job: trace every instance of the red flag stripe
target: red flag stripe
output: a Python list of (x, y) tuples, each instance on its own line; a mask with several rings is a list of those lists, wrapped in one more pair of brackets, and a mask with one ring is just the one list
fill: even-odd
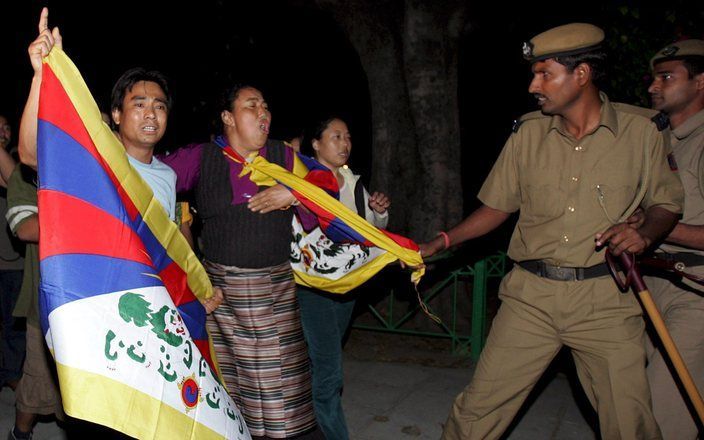
[(41, 224), (52, 224), (51, 228), (43, 231), (40, 259), (63, 254), (91, 254), (119, 258), (144, 264), (149, 266), (153, 265), (140, 238), (132, 229), (119, 219), (87, 202), (73, 196), (53, 190), (41, 190), (38, 195), (41, 208), (39, 214)]
[(159, 274), (159, 275), (166, 288), (170, 293), (172, 299), (177, 307), (183, 304), (195, 300), (195, 296), (188, 285), (187, 274), (174, 262), (169, 263)]
[(199, 340), (194, 339), (193, 341), (203, 357), (206, 361), (213, 371), (216, 371), (211, 354), (209, 342), (207, 339), (197, 339)]

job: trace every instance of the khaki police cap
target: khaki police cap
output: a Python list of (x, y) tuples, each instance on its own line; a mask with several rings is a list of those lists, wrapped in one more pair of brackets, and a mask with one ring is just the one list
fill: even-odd
[(599, 48), (604, 39), (604, 34), (603, 30), (596, 26), (585, 23), (573, 23), (565, 25), (559, 26), (538, 34), (529, 41), (523, 43), (523, 54), (524, 58), (532, 63), (546, 59), (561, 56), (574, 55), (593, 50)]
[(677, 42), (667, 46), (662, 49), (652, 58), (650, 63), (652, 68), (654, 67), (655, 63), (672, 59), (678, 59), (687, 56), (699, 56), (704, 57), (704, 40), (692, 39)]

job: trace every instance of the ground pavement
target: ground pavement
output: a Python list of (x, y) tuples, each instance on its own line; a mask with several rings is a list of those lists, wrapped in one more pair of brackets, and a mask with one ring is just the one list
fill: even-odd
[[(466, 359), (451, 356), (446, 352), (420, 345), (423, 340), (355, 330), (345, 350), (345, 386), (343, 401), (352, 440), (389, 440), (438, 439), (454, 398), (469, 383), (473, 370), (473, 364)], [(548, 372), (526, 405), (522, 414), (507, 437), (512, 440), (571, 439), (594, 439), (595, 435), (585, 417), (594, 417), (586, 406), (580, 391), (573, 393), (574, 382), (561, 371), (571, 371), (562, 363)], [(0, 394), (0, 439), (4, 439), (14, 420), (13, 393), (5, 387)], [(68, 435), (50, 418), (39, 423), (35, 430), (34, 440), (53, 440), (80, 438), (76, 435)]]

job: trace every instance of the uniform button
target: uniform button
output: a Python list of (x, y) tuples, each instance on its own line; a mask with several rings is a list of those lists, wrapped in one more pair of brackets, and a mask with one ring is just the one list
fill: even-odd
[(568, 242), (569, 240), (568, 236), (567, 235), (563, 235), (562, 238), (563, 242)]
[(575, 151), (582, 151), (583, 149), (583, 147), (581, 146), (577, 146), (573, 149), (575, 149)]
[(575, 208), (572, 206), (570, 206), (567, 208), (569, 212), (575, 212)]
[(570, 179), (574, 182), (576, 182), (580, 179), (578, 177), (574, 176)]

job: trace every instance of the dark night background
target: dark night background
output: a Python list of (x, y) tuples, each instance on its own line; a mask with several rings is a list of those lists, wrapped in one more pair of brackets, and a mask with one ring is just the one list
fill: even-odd
[[(17, 2), (3, 12), (0, 39), (4, 44), (0, 82), (0, 113), (8, 115), (15, 130), (31, 78), (31, 69), (26, 52), (28, 44), (35, 38), (40, 6), (50, 6), (50, 26), (60, 26), (64, 40), (64, 49), (75, 62), (100, 105), (107, 106), (112, 84), (125, 69), (139, 65), (164, 71), (170, 79), (175, 102), (166, 136), (159, 146), (167, 149), (206, 139), (214, 129), (212, 122), (217, 113), (212, 106), (223, 86), (235, 80), (250, 80), (262, 88), (273, 112), (272, 138), (289, 138), (295, 136), (309, 116), (326, 111), (339, 112), (349, 120), (354, 139), (352, 166), (368, 180), (372, 167), (371, 155), (372, 135), (367, 77), (354, 47), (328, 9), (336, 2), (290, 1), (233, 2), (204, 0), (179, 4), (165, 1), (78, 2), (33, 0)], [(591, 22), (606, 29), (615, 78), (606, 89), (613, 100), (645, 103), (648, 59), (655, 50), (681, 37), (702, 37), (702, 7), (693, 2), (673, 1), (667, 6), (652, 7), (640, 2), (611, 2), (583, 4), (579, 10), (542, 3), (468, 2), (466, 17), (459, 43), (459, 101), (464, 209), (466, 213), (477, 205), (475, 195), (511, 129), (512, 119), (537, 108), (527, 89), (530, 77), (529, 67), (521, 58), (521, 42), (550, 27), (573, 21)], [(443, 8), (443, 1), (433, 7)]]

